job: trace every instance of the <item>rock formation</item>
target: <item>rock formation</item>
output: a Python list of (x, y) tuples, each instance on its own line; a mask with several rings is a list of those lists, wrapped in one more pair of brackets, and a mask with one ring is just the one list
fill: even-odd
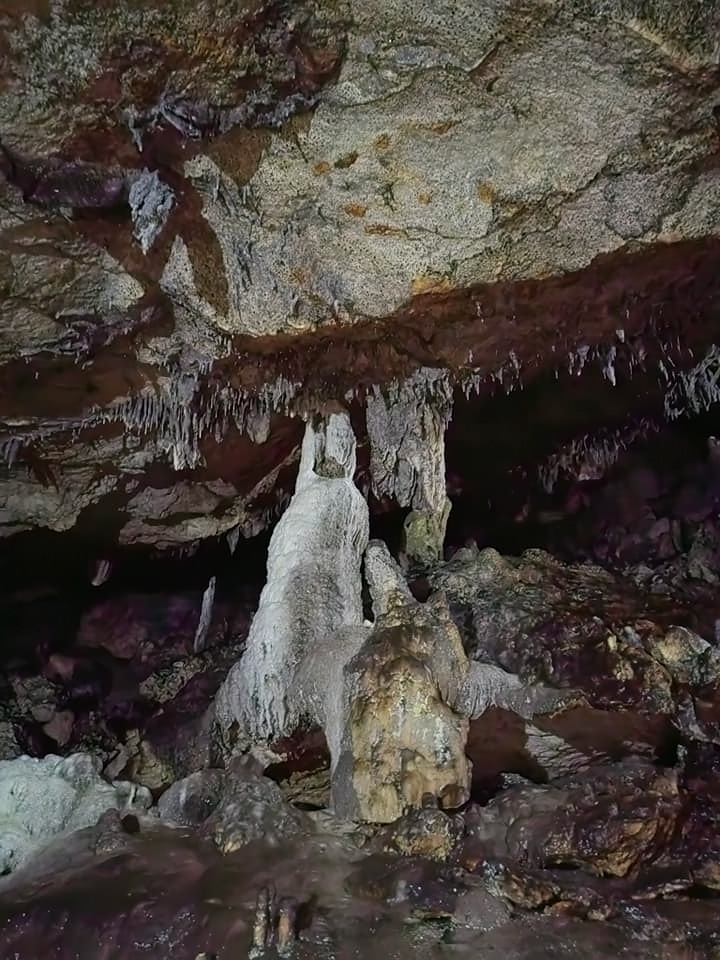
[[(324, 425), (307, 424), (295, 493), (272, 535), (268, 556), (267, 578), (249, 634), (244, 655), (231, 670), (216, 699), (215, 718), (220, 739), (228, 753), (244, 749), (255, 741), (274, 741), (313, 724), (322, 727), (331, 753), (332, 804), (336, 813), (349, 818), (383, 822), (394, 820), (406, 806), (418, 806), (427, 793), (438, 795), (448, 787), (467, 795), (469, 779), (465, 755), (467, 721), (452, 709), (468, 683), (466, 655), (448, 612), (420, 606), (411, 596), (385, 545), (378, 541), (368, 546), (367, 504), (353, 483), (355, 468), (355, 440), (348, 416), (333, 413)], [(361, 570), (363, 558), (376, 619), (372, 629), (363, 623)]]
[(358, 632), (362, 637), (361, 563), (368, 537), (368, 506), (352, 481), (355, 470), (355, 438), (347, 415), (332, 414), (325, 425), (307, 424), (295, 494), (273, 533), (268, 554), (267, 578), (250, 631), (244, 656), (232, 670), (218, 694), (216, 712), (219, 729), (229, 731), (235, 722), (239, 725), (239, 737), (268, 740), (290, 734), (306, 721), (324, 726), (331, 743), (335, 743), (333, 697), (336, 688), (330, 675), (346, 659), (345, 643), (352, 645)]
[(94, 824), (104, 812), (111, 809), (145, 813), (153, 803), (148, 789), (126, 782), (106, 783), (99, 774), (100, 763), (90, 755), (76, 754), (65, 758), (49, 755), (40, 760), (25, 756), (9, 761), (0, 761), (0, 874), (5, 875), (18, 869), (57, 838)]
[[(404, 404), (419, 402), (422, 366), (442, 389), (438, 404), (423, 405), (421, 437), (436, 444), (450, 388), (486, 397), (499, 383), (507, 390), (539, 375), (601, 371), (608, 391), (634, 375), (632, 394), (658, 393), (651, 415), (661, 420), (664, 388), (673, 391), (672, 411), (715, 399), (681, 378), (710, 344), (708, 307), (717, 293), (717, 2), (597, 2), (470, 3), (439, 13), (433, 4), (262, 2), (243, 14), (225, 0), (167, 9), (122, 1), (109, 20), (84, 4), (14, 6), (4, 17), (6, 75), (0, 96), (4, 318), (0, 332), (2, 489), (0, 528), (6, 535), (37, 529), (71, 531), (98, 550), (141, 543), (156, 549), (191, 549), (208, 536), (253, 534), (275, 519), (287, 502), (301, 432), (287, 412), (350, 395), (367, 402), (373, 488), (412, 506), (409, 538), (437, 552), (445, 510), (439, 476), (420, 476), (416, 439), (406, 437), (399, 448), (405, 467), (393, 461)], [(627, 428), (628, 409), (611, 416), (597, 406), (569, 431)], [(545, 455), (573, 435), (545, 439)], [(472, 420), (489, 422), (479, 406)]]
[[(652, 957), (705, 959), (720, 946), (711, 900), (720, 888), (719, 806), (720, 474), (717, 468), (720, 270), (720, 0), (460, 0), (453, 4), (383, 0), (149, 0), (20, 0), (0, 5), (0, 411), (0, 764), (7, 783), (4, 867), (14, 871), (37, 841), (19, 802), (30, 779), (46, 852), (0, 886), (0, 955), (69, 955), (88, 939), (104, 953), (169, 950), (180, 960), (253, 950), (319, 958), (343, 955), (365, 940), (370, 907), (356, 909), (336, 941), (347, 896), (373, 899), (373, 953), (407, 956), (408, 935), (385, 934), (401, 914), (423, 925), (411, 955), (429, 957), (451, 943), (483, 953), (625, 955), (634, 936), (654, 937)], [(32, 886), (65, 852), (81, 884), (130, 884), (122, 915), (113, 895), (84, 933), (54, 878)], [(175, 825), (145, 837), (145, 820), (117, 816), (130, 782)], [(518, 933), (498, 903), (537, 913)], [(474, 902), (489, 916), (481, 934), (462, 920)], [(594, 948), (580, 922), (604, 920)]]
[(371, 542), (366, 553), (365, 571), (373, 601), (375, 624), (365, 642), (344, 665), (342, 679), (343, 712), (341, 737), (332, 780), (332, 800), (334, 808), (343, 817), (387, 823), (399, 817), (406, 807), (419, 807), (426, 794), (438, 797), (449, 788), (462, 797), (469, 797), (469, 772), (465, 751), (467, 720), (453, 709), (466, 678), (468, 665), (459, 634), (442, 604), (421, 606), (409, 594), (397, 568), (383, 543)]

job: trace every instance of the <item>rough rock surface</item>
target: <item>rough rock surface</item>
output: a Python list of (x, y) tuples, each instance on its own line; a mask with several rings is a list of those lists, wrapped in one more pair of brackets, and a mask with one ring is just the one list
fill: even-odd
[[(343, 650), (336, 651), (336, 636), (342, 634), (352, 641), (355, 629), (363, 632), (361, 564), (368, 537), (368, 507), (353, 481), (356, 462), (355, 439), (348, 416), (333, 413), (325, 424), (307, 424), (294, 497), (272, 534), (268, 555), (266, 581), (248, 636), (246, 653), (230, 672), (216, 699), (216, 718), (221, 737), (229, 749), (249, 739), (275, 739), (291, 733), (304, 721), (324, 726), (331, 748), (337, 741), (332, 682), (327, 681), (333, 662), (343, 664)], [(233, 723), (239, 729), (232, 735)]]
[(276, 784), (266, 778), (250, 775), (242, 766), (234, 765), (226, 772), (218, 804), (202, 825), (201, 834), (210, 837), (221, 853), (230, 853), (255, 840), (262, 840), (271, 846), (279, 846), (282, 842), (312, 829), (312, 823), (304, 814), (286, 802)]
[[(674, 714), (676, 682), (682, 684), (691, 670), (706, 683), (717, 679), (717, 652), (688, 626), (696, 626), (706, 633), (713, 612), (683, 609), (668, 596), (649, 594), (600, 567), (566, 565), (541, 550), (529, 550), (519, 558), (506, 558), (490, 547), (478, 552), (477, 548), (460, 552), (431, 578), (433, 585), (446, 591), (456, 616), (461, 620), (472, 659), (496, 664), (527, 683), (541, 683), (552, 687), (580, 691), (594, 707), (608, 709), (621, 702), (647, 713)], [(675, 615), (687, 621), (683, 625), (672, 622)], [(678, 650), (678, 635), (684, 638), (682, 653)]]
[(287, 803), (276, 784), (236, 761), (226, 769), (204, 769), (176, 782), (162, 794), (158, 804), (159, 816), (170, 825), (198, 827), (198, 836), (209, 838), (222, 853), (230, 853), (259, 838), (271, 846), (277, 846), (283, 841), (312, 829), (312, 823), (304, 814)]
[(452, 708), (466, 679), (468, 665), (459, 634), (442, 602), (421, 605), (411, 597), (385, 545), (374, 540), (367, 549), (365, 570), (373, 600), (375, 623), (368, 639), (343, 669), (343, 699), (346, 706), (340, 752), (333, 771), (332, 796), (334, 809), (339, 815), (352, 819), (387, 822), (397, 819), (407, 807), (419, 807), (426, 795), (437, 796), (450, 787), (467, 796), (469, 771), (465, 755), (467, 719)]
[(547, 786), (511, 787), (478, 812), (469, 834), (472, 846), (477, 845), (486, 857), (529, 866), (572, 868), (580, 867), (601, 877), (623, 877), (647, 870), (661, 857), (674, 833), (681, 810), (681, 800), (675, 771), (657, 771), (648, 765), (626, 763), (609, 767), (596, 766), (590, 771), (555, 780)]
[(80, 0), (61, 4), (21, 2), (2, 11), (0, 270), (3, 276), (0, 531), (89, 529), (99, 512), (103, 542), (183, 546), (224, 532), (256, 532), (284, 506), (291, 482), (283, 473), (297, 458), (299, 429), (285, 414), (320, 392), (336, 401), (395, 380), (394, 391), (421, 366), (447, 368), (466, 390), (565, 365), (568, 352), (595, 350), (609, 385), (614, 381), (618, 316), (628, 339), (651, 325), (668, 328), (691, 312), (701, 328), (716, 286), (717, 190), (717, 1), (564, 0), (557, 3), (472, 0), (441, 10), (426, 0), (411, 7), (390, 1), (261, 3), (242, 10), (227, 0), (176, 5), (117, 3), (111, 13)]
[(718, 686), (715, 626), (719, 611), (713, 594), (706, 590), (696, 605), (667, 587), (653, 592), (625, 577), (589, 564), (567, 565), (540, 550), (530, 550), (516, 558), (503, 557), (493, 548), (461, 550), (429, 575), (431, 585), (444, 593), (470, 659), (469, 684), (458, 705), (471, 717), (467, 751), (474, 764), (473, 782), (476, 790), (504, 770), (550, 780), (582, 769), (590, 760), (615, 759), (635, 753), (648, 757), (663, 755), (679, 735), (715, 743), (719, 729), (716, 709), (711, 706)]
[(381, 835), (385, 848), (402, 854), (407, 857), (412, 856), (444, 862), (449, 859), (464, 830), (464, 823), (461, 817), (452, 818), (439, 809), (433, 795), (427, 794), (427, 800), (421, 808), (409, 810), (395, 822), (391, 823)]
[(0, 761), (0, 843), (2, 852), (1, 873), (12, 873), (58, 836), (94, 825), (102, 814), (110, 808), (145, 812), (153, 802), (148, 790), (128, 782), (108, 783), (99, 776), (100, 763), (89, 755), (75, 754), (65, 758), (49, 755), (40, 760), (24, 756), (10, 761)]

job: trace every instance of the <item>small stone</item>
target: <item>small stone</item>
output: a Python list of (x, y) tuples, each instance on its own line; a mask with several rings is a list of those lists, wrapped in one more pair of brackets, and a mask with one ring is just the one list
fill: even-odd
[(717, 653), (709, 643), (692, 631), (684, 627), (675, 625), (671, 627), (660, 637), (651, 638), (648, 642), (648, 652), (666, 668), (677, 682), (692, 685), (702, 685), (720, 678), (720, 659)]
[(297, 900), (292, 897), (285, 897), (279, 901), (277, 916), (276, 942), (278, 954), (284, 957), (291, 953), (297, 937), (297, 916), (299, 905)]
[(434, 806), (409, 811), (395, 823), (389, 825), (385, 833), (386, 843), (389, 849), (394, 849), (406, 856), (416, 856), (432, 860), (443, 861), (447, 860), (462, 834), (462, 827), (451, 817), (437, 808), (437, 802), (433, 796)]
[(275, 890), (271, 884), (260, 889), (257, 896), (254, 920), (253, 924), (250, 957), (256, 957), (262, 954), (271, 941), (272, 933), (271, 919), (276, 897)]

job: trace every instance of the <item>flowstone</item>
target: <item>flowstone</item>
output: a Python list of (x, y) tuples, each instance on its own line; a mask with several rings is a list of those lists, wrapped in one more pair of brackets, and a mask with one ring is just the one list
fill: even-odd
[(103, 813), (111, 808), (145, 813), (152, 804), (152, 797), (147, 789), (125, 781), (107, 782), (99, 775), (99, 761), (86, 754), (75, 754), (64, 758), (50, 755), (40, 759), (24, 756), (0, 763), (0, 873), (5, 874), (15, 871), (56, 838), (95, 824)]
[[(229, 673), (216, 699), (216, 718), (223, 747), (231, 749), (246, 740), (270, 741), (291, 733), (307, 722), (321, 725), (332, 744), (332, 710), (328, 706), (333, 694), (333, 684), (327, 673), (344, 660), (337, 644), (340, 633), (352, 649), (356, 629), (364, 639), (361, 572), (362, 557), (369, 537), (368, 506), (353, 482), (356, 464), (355, 439), (348, 415), (332, 414), (324, 424), (307, 423), (295, 492), (287, 509), (274, 530), (268, 551), (267, 578), (249, 633), (245, 654)], [(236, 743), (229, 742), (228, 735), (237, 724)]]

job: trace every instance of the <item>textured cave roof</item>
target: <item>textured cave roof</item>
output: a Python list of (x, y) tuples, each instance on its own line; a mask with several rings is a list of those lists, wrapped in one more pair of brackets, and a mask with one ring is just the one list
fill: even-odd
[(661, 418), (679, 371), (693, 367), (716, 337), (720, 299), (720, 145), (719, 2), (612, 0), (471, 0), (443, 8), (427, 0), (408, 6), (395, 0), (263, 3), (222, 0), (106, 4), (81, 0), (0, 1), (0, 273), (3, 299), (0, 329), (0, 533), (79, 530), (101, 542), (179, 547), (237, 529), (246, 536), (263, 528), (283, 506), (294, 479), (303, 412), (350, 404), (360, 441), (360, 470), (368, 469), (362, 407), (367, 392), (396, 390), (419, 369), (428, 371), (425, 402), (452, 392), (478, 405), (457, 418), (470, 439), (488, 421), (487, 449), (506, 433), (497, 398), (514, 387), (557, 382), (574, 399), (547, 401), (570, 412), (545, 418), (553, 444), (608, 425), (621, 430), (629, 417)]

